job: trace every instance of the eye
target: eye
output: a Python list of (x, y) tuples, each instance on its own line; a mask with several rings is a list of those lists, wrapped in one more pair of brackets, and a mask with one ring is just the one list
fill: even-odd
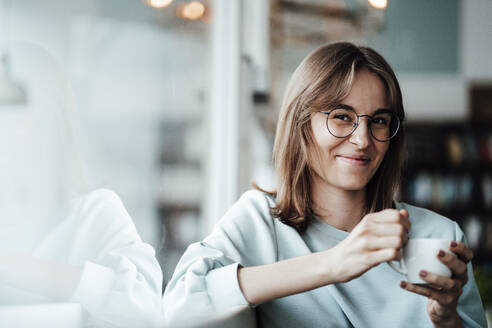
[(374, 124), (380, 126), (385, 126), (389, 125), (390, 121), (390, 118), (385, 116), (377, 116), (372, 119), (372, 124)]
[(348, 121), (348, 122), (352, 121), (352, 117), (351, 119), (350, 115), (338, 113), (336, 114), (334, 114), (333, 117), (335, 119), (343, 121)]
[(338, 124), (353, 124), (357, 119), (357, 115), (353, 111), (342, 108), (337, 108), (330, 112), (329, 119), (332, 122)]

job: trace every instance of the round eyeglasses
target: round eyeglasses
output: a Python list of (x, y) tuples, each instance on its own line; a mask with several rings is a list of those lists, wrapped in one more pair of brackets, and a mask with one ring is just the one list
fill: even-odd
[(390, 110), (379, 110), (373, 115), (358, 115), (354, 110), (347, 108), (336, 108), (327, 112), (320, 112), (327, 115), (326, 125), (330, 134), (338, 138), (343, 138), (349, 136), (355, 131), (359, 124), (361, 117), (369, 117), (368, 126), (371, 134), (377, 141), (384, 142), (389, 140), (396, 136), (400, 126), (400, 119)]

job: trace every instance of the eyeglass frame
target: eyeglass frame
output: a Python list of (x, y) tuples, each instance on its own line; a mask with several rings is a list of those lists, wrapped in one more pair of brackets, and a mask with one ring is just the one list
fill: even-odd
[[(373, 116), (365, 114), (360, 115), (350, 106), (341, 104), (336, 106), (336, 108), (330, 111), (321, 111), (320, 113), (327, 115), (326, 124), (327, 129), (329, 133), (333, 136), (337, 138), (345, 138), (353, 134), (359, 125), (361, 117), (369, 117), (370, 119), (368, 123), (368, 127), (372, 137), (379, 142), (385, 142), (389, 141), (395, 137), (400, 129), (401, 121), (398, 115), (394, 114), (392, 110), (388, 109), (378, 109), (375, 114), (383, 112), (385, 113), (389, 113), (397, 119), (398, 124), (395, 131), (392, 136), (384, 140), (377, 139), (374, 135), (371, 127)], [(328, 121), (330, 113), (338, 109), (343, 109), (351, 111), (356, 115), (357, 119), (350, 133), (344, 136), (337, 136), (333, 134), (330, 130), (328, 126)]]

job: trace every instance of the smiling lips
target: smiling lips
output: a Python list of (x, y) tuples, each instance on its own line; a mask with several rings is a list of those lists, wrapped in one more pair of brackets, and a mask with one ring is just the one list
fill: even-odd
[(337, 155), (336, 158), (339, 159), (345, 163), (346, 163), (353, 166), (365, 166), (370, 162), (370, 158), (366, 156), (356, 155)]

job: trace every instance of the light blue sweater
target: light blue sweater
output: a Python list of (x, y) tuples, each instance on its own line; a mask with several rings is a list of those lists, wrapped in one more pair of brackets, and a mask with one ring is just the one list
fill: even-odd
[[(399, 284), (405, 277), (391, 269), (386, 262), (373, 268), (361, 276), (346, 283), (333, 284), (303, 293), (274, 300), (255, 307), (249, 306), (239, 287), (237, 276), (238, 265), (253, 266), (273, 263), (282, 260), (325, 250), (333, 247), (349, 234), (319, 220), (313, 220), (303, 234), (271, 217), (269, 210), (274, 201), (259, 191), (247, 191), (217, 224), (212, 232), (204, 241), (190, 245), (181, 259), (164, 294), (164, 309), (167, 322), (172, 327), (201, 325), (227, 327), (292, 327), (433, 327), (426, 311), (427, 298), (401, 289)], [(405, 208), (409, 212), (411, 224), (410, 238), (437, 238), (464, 241), (464, 234), (456, 223), (431, 211), (397, 202), (397, 208)], [(468, 264), (469, 279), (459, 300), (458, 311), (465, 327), (486, 327), (486, 321), (480, 297), (473, 277), (472, 266)]]

